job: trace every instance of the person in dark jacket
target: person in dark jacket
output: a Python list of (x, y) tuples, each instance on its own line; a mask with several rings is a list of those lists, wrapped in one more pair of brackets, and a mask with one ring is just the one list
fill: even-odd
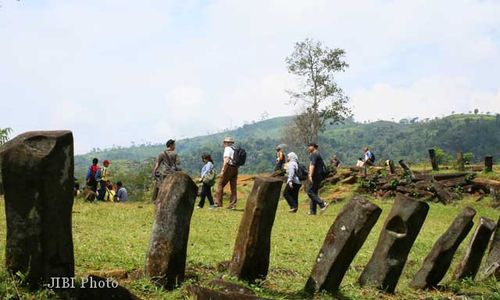
[(324, 179), (327, 173), (325, 164), (321, 155), (318, 150), (318, 145), (315, 143), (310, 143), (308, 146), (308, 151), (310, 154), (309, 179), (310, 184), (307, 193), (311, 201), (310, 204), (310, 215), (316, 215), (317, 210), (317, 206), (319, 206), (322, 213), (329, 205), (323, 201), (319, 196), (319, 191), (321, 183)]

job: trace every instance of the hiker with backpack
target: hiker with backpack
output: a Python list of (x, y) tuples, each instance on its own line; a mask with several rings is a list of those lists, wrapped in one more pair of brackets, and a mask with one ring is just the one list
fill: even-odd
[(321, 183), (325, 178), (327, 174), (326, 166), (321, 155), (318, 150), (318, 145), (315, 143), (310, 143), (308, 146), (308, 151), (310, 154), (310, 162), (308, 175), (309, 183), (310, 183), (308, 188), (307, 193), (310, 199), (310, 208), (309, 215), (316, 215), (318, 205), (320, 208), (321, 212), (325, 211), (328, 206), (328, 204), (322, 200), (319, 196), (319, 191)]
[(201, 171), (201, 176), (200, 181), (202, 185), (200, 196), (200, 200), (197, 207), (199, 209), (203, 208), (205, 202), (205, 198), (209, 198), (208, 199), (210, 205), (210, 209), (214, 209), (214, 203), (211, 190), (212, 187), (215, 183), (216, 177), (216, 173), (214, 169), (213, 159), (212, 161), (211, 155), (207, 154), (203, 154), (202, 159), (204, 165)]
[(110, 174), (109, 167), (110, 163), (109, 160), (104, 160), (103, 163), (103, 167), (98, 170), (95, 177), (97, 182), (99, 183), (99, 190), (97, 194), (97, 200), (105, 201), (105, 197), (107, 192), (107, 186), (109, 185), (110, 181)]
[(364, 150), (364, 156), (363, 163), (364, 161), (364, 166), (373, 166), (375, 162), (375, 155), (370, 151), (368, 147), (365, 147)]
[(274, 170), (275, 172), (279, 172), (283, 170), (284, 168), (285, 161), (285, 157), (283, 152), (281, 146), (278, 145), (276, 148), (276, 161)]
[(95, 194), (97, 191), (98, 182), (96, 179), (96, 175), (100, 169), (98, 165), (98, 160), (97, 158), (93, 158), (92, 163), (92, 165), (88, 168), (86, 178), (87, 187)]
[(241, 148), (234, 145), (234, 139), (227, 137), (223, 140), (224, 149), (223, 160), (223, 164), (218, 184), (215, 203), (217, 207), (221, 208), (223, 205), (222, 199), (223, 197), (223, 190), (225, 186), (229, 183), (230, 184), (231, 194), (230, 202), (227, 209), (235, 209), (237, 200), (237, 186), (238, 168), (245, 164), (246, 158), (246, 154), (245, 150)]
[(161, 152), (157, 157), (155, 165), (153, 169), (152, 174), (155, 179), (155, 186), (153, 192), (152, 201), (155, 201), (158, 195), (160, 185), (166, 177), (174, 173), (174, 172), (181, 171), (179, 158), (175, 150), (176, 149), (175, 140), (171, 139), (166, 142), (166, 150)]
[(296, 213), (298, 209), (298, 197), (299, 191), (302, 185), (301, 180), (307, 180), (307, 170), (303, 165), (299, 164), (298, 157), (294, 152), (290, 152), (287, 156), (288, 165), (287, 172), (288, 173), (286, 186), (283, 195), (287, 202), (290, 207), (289, 213)]

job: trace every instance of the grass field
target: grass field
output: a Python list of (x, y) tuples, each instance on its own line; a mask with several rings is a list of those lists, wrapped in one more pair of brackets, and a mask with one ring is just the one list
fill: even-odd
[[(78, 277), (93, 273), (132, 273), (143, 268), (153, 222), (153, 205), (145, 202), (132, 202), (125, 204), (101, 203), (94, 204), (76, 200), (73, 209), (73, 230), (76, 271)], [(391, 208), (392, 200), (372, 200), (383, 209), (383, 213), (353, 262), (342, 283), (340, 297), (348, 299), (441, 299), (463, 295), (475, 299), (500, 299), (500, 284), (490, 279), (485, 281), (480, 274), (476, 281), (455, 282), (450, 279), (450, 275), (463, 254), (472, 234), (473, 229), (461, 246), (448, 273), (443, 281), (443, 288), (438, 291), (415, 291), (409, 288), (408, 284), (439, 235), (444, 232), (457, 214), (467, 205), (477, 209), (476, 223), (480, 215), (498, 220), (499, 211), (488, 207), (491, 201), (488, 197), (477, 203), (473, 197), (467, 197), (453, 205), (445, 206), (430, 202), (430, 212), (412, 249), (395, 295), (386, 295), (372, 288), (360, 288), (356, 282), (374, 249), (385, 218)], [(302, 192), (298, 214), (290, 214), (286, 203), (282, 198), (279, 205), (272, 234), (270, 271), (266, 280), (257, 285), (248, 286), (259, 296), (275, 299), (302, 299), (307, 297), (302, 291), (325, 235), (346, 200), (332, 204), (324, 214), (316, 216), (307, 216), (308, 201)], [(198, 209), (193, 212), (188, 249), (187, 273), (188, 281), (174, 292), (166, 292), (156, 287), (145, 278), (119, 279), (120, 283), (138, 296), (145, 299), (184, 299), (186, 286), (192, 283), (204, 284), (219, 276), (232, 280), (225, 272), (218, 272), (217, 263), (231, 259), (233, 247), (246, 198), (252, 186), (251, 179), (239, 183), (238, 211)], [(29, 292), (7, 274), (4, 269), (5, 235), (5, 215), (1, 213), (0, 221), (0, 299), (39, 299), (56, 297), (49, 291)], [(333, 186), (322, 191), (322, 197), (326, 200), (350, 197), (351, 186)], [(332, 299), (328, 294), (316, 295), (313, 299)], [(4, 201), (0, 197), (0, 210), (4, 211)]]

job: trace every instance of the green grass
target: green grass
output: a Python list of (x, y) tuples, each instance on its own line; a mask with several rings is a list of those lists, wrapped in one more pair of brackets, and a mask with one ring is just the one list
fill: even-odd
[[(73, 210), (73, 230), (76, 271), (78, 277), (94, 272), (121, 269), (129, 271), (143, 268), (153, 222), (153, 206), (148, 203), (113, 204), (109, 203), (91, 204), (76, 200)], [(500, 286), (492, 280), (483, 280), (479, 274), (477, 281), (454, 282), (449, 278), (469, 241), (473, 230), (462, 244), (443, 283), (445, 288), (441, 291), (414, 291), (407, 285), (420, 266), (423, 259), (441, 233), (445, 231), (456, 215), (467, 205), (477, 209), (476, 224), (480, 215), (498, 220), (499, 212), (489, 207), (490, 199), (486, 198), (480, 202), (475, 202), (471, 196), (448, 206), (431, 203), (428, 217), (411, 251), (395, 295), (385, 295), (375, 289), (359, 287), (356, 282), (363, 268), (369, 260), (386, 216), (391, 209), (392, 201), (373, 200), (384, 211), (353, 262), (342, 283), (341, 292), (343, 296), (354, 299), (421, 299), (451, 297), (457, 295), (467, 295), (473, 298), (500, 299)], [(281, 200), (278, 209), (272, 234), (272, 243), (270, 269), (267, 279), (259, 285), (249, 286), (260, 296), (275, 299), (300, 299), (307, 296), (301, 292), (323, 241), (325, 235), (338, 213), (346, 202), (333, 203), (323, 215), (307, 216), (308, 202), (302, 193), (298, 214), (289, 214), (286, 202)], [(187, 272), (188, 282), (174, 292), (166, 292), (150, 283), (147, 279), (123, 280), (119, 282), (140, 297), (147, 299), (183, 299), (186, 285), (193, 282), (205, 284), (212, 279), (221, 275), (230, 280), (235, 280), (225, 273), (217, 271), (218, 262), (230, 260), (241, 216), (243, 211), (211, 210), (205, 209), (193, 211), (188, 251)], [(0, 299), (15, 299), (19, 295), (24, 299), (42, 299), (55, 297), (50, 291), (29, 292), (9, 277), (2, 266), (0, 270)], [(0, 265), (4, 266), (5, 240), (5, 216), (0, 215)], [(252, 184), (248, 181), (245, 186), (240, 186), (240, 200), (238, 207), (243, 209)], [(321, 192), (328, 201), (334, 193), (350, 194), (349, 190), (333, 187)], [(316, 295), (314, 299), (332, 299), (327, 295)], [(4, 210), (4, 200), (0, 199), (0, 210)]]

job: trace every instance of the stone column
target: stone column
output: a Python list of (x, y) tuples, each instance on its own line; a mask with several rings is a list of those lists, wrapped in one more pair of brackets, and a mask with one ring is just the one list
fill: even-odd
[(456, 269), (454, 278), (460, 280), (468, 277), (469, 278), (474, 279), (479, 269), (481, 262), (490, 240), (491, 235), (495, 229), (496, 223), (492, 220), (487, 218), (481, 217), (480, 221), (468, 247), (465, 255), (461, 262)]
[(277, 178), (265, 177), (257, 177), (252, 190), (248, 198), (244, 214), (242, 218), (234, 248), (233, 256), (229, 266), (229, 271), (237, 278), (252, 282), (258, 279), (262, 279), (266, 278), (268, 272), (271, 241), (271, 234), (281, 189), (283, 181)]
[(5, 197), (6, 221), (7, 228), (6, 253), (6, 268), (12, 274), (22, 273), (27, 275), (27, 280), (30, 285), (37, 285), (51, 282), (51, 277), (74, 277), (74, 259), (72, 235), (72, 219), (74, 166), (73, 149), (73, 134), (69, 131), (38, 131), (21, 134), (1, 147), (0, 152), (1, 168)]
[(430, 159), (433, 171), (439, 171), (439, 168), (436, 156), (435, 149), (428, 149)]
[(485, 272), (487, 276), (494, 275), (498, 281), (500, 278), (500, 216), (497, 222), (496, 228), (490, 248), (488, 256), (486, 263), (486, 268)]
[(322, 247), (316, 259), (316, 262), (304, 289), (311, 293), (323, 290), (333, 293), (337, 291), (346, 272), (355, 256), (365, 241), (372, 228), (378, 219), (382, 211), (379, 207), (369, 201), (365, 198), (360, 196), (356, 196), (347, 203), (338, 215), (327, 234)]
[(166, 177), (160, 185), (159, 192), (155, 205), (155, 219), (146, 260), (146, 274), (157, 284), (167, 289), (173, 289), (184, 280), (187, 248), (191, 218), (193, 211), (198, 188), (191, 178), (185, 173), (177, 172)]
[(461, 243), (465, 238), (473, 226), (473, 219), (477, 211), (467, 206), (455, 219), (448, 229), (435, 243), (432, 249), (425, 259), (422, 266), (413, 279), (410, 285), (411, 287), (420, 289), (436, 287), (445, 275), (450, 266), (456, 251)]
[(493, 157), (491, 156), (485, 156), (485, 172), (492, 172), (493, 170)]
[(363, 286), (368, 285), (373, 285), (382, 290), (393, 293), (395, 289), (403, 269), (412, 246), (426, 218), (429, 208), (427, 203), (403, 196), (398, 196), (395, 201), (380, 235), (377, 245), (368, 264), (365, 268), (359, 279), (359, 283)]

